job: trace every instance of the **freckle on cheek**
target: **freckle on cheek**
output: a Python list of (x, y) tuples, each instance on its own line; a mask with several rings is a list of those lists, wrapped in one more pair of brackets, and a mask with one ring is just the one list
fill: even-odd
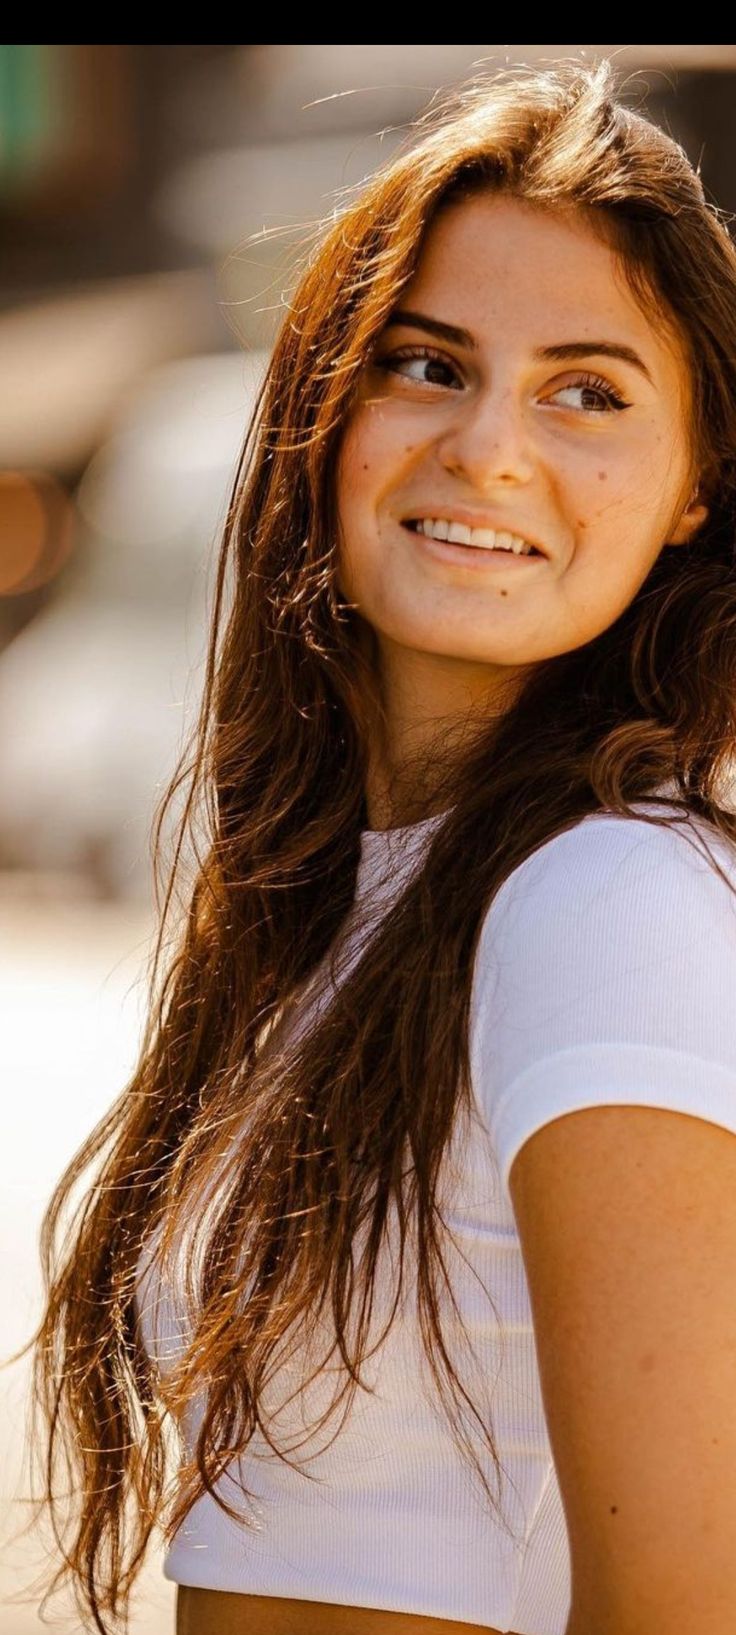
[(602, 470), (598, 472), (598, 479), (601, 481), (607, 480), (607, 471)]

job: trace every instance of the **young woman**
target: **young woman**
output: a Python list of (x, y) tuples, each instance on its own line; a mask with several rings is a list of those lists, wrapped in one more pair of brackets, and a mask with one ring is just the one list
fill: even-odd
[[(49, 1426), (48, 1493), (70, 1575), (91, 1628), (117, 1628), (153, 1528), (163, 1525), (180, 1635), (683, 1635), (736, 1629), (736, 817), (729, 806), (736, 733), (736, 253), (681, 147), (619, 98), (608, 61), (478, 77), (424, 115), (402, 149), (335, 215), (306, 255), (270, 365), (225, 529), (193, 786), (210, 825), (131, 1081), (56, 1188), (43, 1233), (50, 1296), (37, 1344), (37, 1393)], [(76, 1477), (77, 1509), (53, 1491), (59, 1451)], [(94, 1160), (78, 1219), (60, 1225), (72, 1191)], [(228, 568), (232, 595), (220, 640)]]

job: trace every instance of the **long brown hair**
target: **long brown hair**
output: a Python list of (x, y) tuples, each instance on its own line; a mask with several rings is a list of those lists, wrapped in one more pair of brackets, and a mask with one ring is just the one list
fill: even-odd
[[(399, 1224), (403, 1286), (405, 1235), (414, 1232), (419, 1323), (434, 1379), (463, 1446), (495, 1504), (462, 1415), (469, 1414), (499, 1470), (492, 1432), (462, 1384), (444, 1338), (440, 1310), (448, 1287), (437, 1179), (456, 1115), (469, 1094), (468, 1019), (473, 960), (482, 919), (503, 880), (539, 847), (601, 806), (641, 820), (633, 805), (664, 780), (676, 780), (676, 820), (694, 814), (736, 844), (736, 821), (724, 798), (736, 747), (736, 256), (725, 224), (680, 145), (624, 102), (609, 61), (480, 73), (428, 108), (410, 129), (399, 151), (333, 213), (308, 245), (248, 433), (222, 539), (201, 712), (189, 765), (176, 771), (154, 825), (157, 871), (162, 820), (176, 792), (191, 779), (155, 943), (147, 1024), (135, 1073), (58, 1182), (44, 1220), (41, 1243), (48, 1304), (35, 1339), (34, 1399), (43, 1418), (45, 1493), (63, 1560), (48, 1593), (67, 1575), (99, 1632), (122, 1620), (153, 1527), (162, 1522), (167, 1543), (192, 1502), (213, 1486), (258, 1427), (274, 1448), (263, 1406), (268, 1369), (285, 1338), (327, 1309), (350, 1403), (360, 1380), (377, 1259), (390, 1219)], [(369, 738), (382, 709), (364, 624), (336, 586), (335, 456), (357, 384), (385, 321), (416, 266), (426, 228), (441, 205), (479, 189), (498, 189), (547, 209), (575, 207), (614, 248), (636, 297), (677, 334), (689, 355), (692, 386), (692, 473), (709, 497), (709, 519), (689, 546), (662, 551), (629, 607), (595, 640), (535, 666), (511, 706), (432, 772), (430, 810), (448, 813), (330, 1005), (307, 1033), (269, 1055), (263, 1044), (334, 942), (352, 904), (365, 809)], [(163, 1281), (179, 1233), (195, 1225), (186, 1268), (194, 1333), (165, 1379), (143, 1348), (134, 1295), (135, 1270), (144, 1241), (159, 1230)], [(207, 1397), (194, 1455), (181, 1471), (177, 1502), (167, 1510), (171, 1426), (198, 1391)], [(196, 860), (168, 944), (164, 934), (191, 836)], [(55, 1472), (61, 1453), (77, 1500), (56, 1493)], [(217, 1181), (218, 1210), (205, 1216), (203, 1190)], [(65, 1219), (74, 1189), (90, 1173), (73, 1219)], [(644, 821), (672, 822), (665, 807)]]

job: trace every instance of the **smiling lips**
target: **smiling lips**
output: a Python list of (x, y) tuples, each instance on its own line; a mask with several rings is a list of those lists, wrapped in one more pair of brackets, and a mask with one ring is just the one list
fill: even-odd
[(520, 535), (486, 526), (472, 527), (462, 522), (429, 518), (413, 521), (410, 525), (430, 538), (487, 550), (503, 550), (518, 555), (541, 555), (539, 551)]
[(506, 567), (523, 557), (527, 562), (544, 560), (544, 554), (519, 535), (487, 527), (474, 528), (467, 524), (443, 518), (413, 519), (408, 517), (403, 524), (407, 529), (430, 543), (431, 554), (447, 561), (464, 562), (468, 565)]

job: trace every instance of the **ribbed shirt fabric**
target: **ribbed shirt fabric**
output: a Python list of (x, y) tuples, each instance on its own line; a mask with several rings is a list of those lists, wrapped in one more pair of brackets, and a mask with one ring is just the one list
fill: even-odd
[[(528, 1287), (509, 1189), (510, 1166), (525, 1141), (544, 1125), (573, 1110), (607, 1104), (649, 1105), (689, 1114), (736, 1131), (736, 899), (679, 822), (666, 830), (599, 811), (543, 845), (505, 880), (484, 918), (474, 966), (470, 1018), (472, 1103), (469, 1115), (458, 1114), (441, 1172), (441, 1205), (453, 1239), (443, 1250), (469, 1347), (448, 1300), (440, 1300), (443, 1328), (455, 1369), (493, 1436), (503, 1469), (500, 1495), (491, 1457), (470, 1414), (461, 1419), (501, 1510), (495, 1513), (455, 1439), (425, 1359), (411, 1271), (390, 1334), (360, 1370), (363, 1383), (341, 1428), (342, 1408), (315, 1433), (341, 1378), (339, 1355), (308, 1378), (328, 1349), (329, 1330), (285, 1357), (265, 1392), (275, 1440), (293, 1463), (280, 1462), (259, 1432), (218, 1484), (227, 1502), (251, 1518), (249, 1526), (230, 1520), (207, 1494), (191, 1508), (165, 1556), (164, 1575), (180, 1584), (421, 1614), (531, 1635), (563, 1635), (570, 1610), (570, 1560), (565, 1520), (542, 1404)], [(363, 832), (354, 904), (340, 938), (345, 970), (417, 864), (442, 814), (404, 829)], [(164, 1372), (186, 1329), (179, 1292), (159, 1281), (146, 1250), (139, 1264), (138, 1302), (145, 1344)], [(391, 1232), (382, 1263), (370, 1339), (381, 1334), (393, 1299), (396, 1236)], [(733, 888), (736, 884), (736, 851), (709, 826), (690, 820), (703, 834)], [(318, 982), (290, 1025), (304, 1027), (331, 991), (327, 979)], [(202, 1415), (198, 1403), (181, 1428), (190, 1449)], [(256, 1503), (243, 1501), (239, 1470)]]

